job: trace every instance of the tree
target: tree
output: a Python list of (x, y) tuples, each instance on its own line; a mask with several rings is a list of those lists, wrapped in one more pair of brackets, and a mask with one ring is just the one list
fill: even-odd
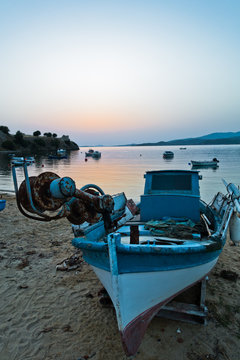
[(55, 138), (51, 140), (51, 145), (55, 147), (56, 147), (57, 150), (60, 144), (60, 140), (56, 138)]
[(23, 135), (24, 135), (21, 131), (17, 131), (15, 135), (14, 136), (15, 143), (20, 145), (24, 147), (27, 147), (29, 143), (29, 142), (24, 139)]
[(56, 138), (57, 136), (56, 132), (55, 134), (54, 132), (52, 135), (53, 138)]
[(21, 144), (23, 141), (23, 133), (21, 131), (17, 131), (15, 135), (14, 136), (15, 142), (19, 144)]
[(9, 134), (9, 128), (6, 126), (0, 126), (0, 129), (3, 133), (8, 134)]
[(38, 130), (34, 132), (33, 131), (33, 136), (40, 136), (41, 134), (42, 133)]
[(40, 138), (36, 138), (35, 140), (34, 138), (34, 143), (39, 146), (45, 146), (46, 145), (44, 139)]
[(44, 136), (48, 137), (52, 137), (52, 136), (51, 132), (47, 132), (43, 134), (45, 135)]

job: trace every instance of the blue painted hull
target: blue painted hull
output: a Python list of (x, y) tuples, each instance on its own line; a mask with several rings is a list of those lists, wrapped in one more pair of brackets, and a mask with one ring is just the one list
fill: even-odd
[[(216, 258), (220, 255), (224, 243), (209, 243), (209, 244), (189, 247), (176, 246), (173, 248), (166, 247), (166, 248), (154, 245), (150, 246), (146, 245), (125, 245), (121, 244), (117, 245), (118, 263), (118, 274), (134, 272), (149, 272), (167, 270), (165, 271), (194, 267), (209, 262)], [(73, 246), (82, 250), (85, 261), (90, 264), (103, 270), (110, 271), (110, 267), (108, 251), (108, 245), (101, 242), (90, 242), (80, 238), (75, 238), (72, 242)]]

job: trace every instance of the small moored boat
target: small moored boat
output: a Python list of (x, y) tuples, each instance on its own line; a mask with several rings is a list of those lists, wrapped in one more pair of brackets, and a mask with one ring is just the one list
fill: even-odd
[(89, 149), (88, 152), (85, 152), (85, 156), (88, 157), (93, 156), (91, 155), (95, 152), (94, 151), (93, 149)]
[(97, 159), (99, 159), (101, 156), (101, 152), (97, 151), (98, 150), (89, 149), (88, 152), (85, 152), (85, 156), (87, 157), (91, 157)]
[(216, 158), (211, 159), (213, 160), (207, 161), (199, 161), (191, 160), (192, 167), (218, 167), (219, 160)]
[(100, 152), (96, 150), (96, 152), (95, 150), (92, 154), (92, 158), (99, 159), (101, 156), (101, 152)]
[(58, 149), (57, 152), (58, 155), (66, 155), (66, 150), (64, 149)]
[(174, 157), (174, 153), (171, 151), (165, 151), (163, 154), (163, 158), (168, 159), (169, 159)]
[(57, 154), (51, 154), (47, 157), (50, 159), (65, 159), (67, 158), (67, 154), (66, 150), (62, 149), (58, 149), (56, 153)]
[(14, 165), (24, 165), (22, 164), (27, 163), (27, 165), (33, 164), (35, 161), (34, 157), (29, 156), (25, 157), (20, 157), (12, 156), (11, 159), (11, 164)]

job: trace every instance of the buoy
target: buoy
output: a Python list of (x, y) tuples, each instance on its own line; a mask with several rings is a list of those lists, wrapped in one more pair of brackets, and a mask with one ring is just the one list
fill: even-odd
[(232, 216), (230, 221), (229, 228), (230, 238), (235, 245), (238, 245), (236, 244), (240, 243), (240, 219), (237, 214), (237, 212), (234, 212)]
[(42, 167), (44, 167), (44, 164), (42, 164)]
[(87, 160), (89, 159), (85, 158), (85, 162), (87, 162)]

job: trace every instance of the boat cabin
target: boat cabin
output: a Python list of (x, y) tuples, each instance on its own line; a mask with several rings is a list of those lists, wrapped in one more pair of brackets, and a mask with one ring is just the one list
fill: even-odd
[(149, 171), (144, 175), (145, 179), (145, 184), (144, 193), (141, 197), (140, 210), (140, 221), (144, 222), (152, 220), (158, 220), (164, 218), (181, 218), (185, 217), (193, 221), (198, 222), (200, 219), (200, 202), (199, 179), (198, 171), (180, 170), (166, 170), (162, 171)]

